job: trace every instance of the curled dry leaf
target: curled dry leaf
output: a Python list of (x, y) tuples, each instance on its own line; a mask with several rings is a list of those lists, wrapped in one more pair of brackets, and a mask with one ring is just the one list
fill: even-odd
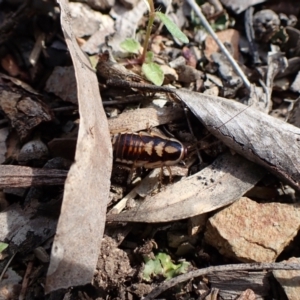
[(238, 199), (258, 181), (263, 177), (265, 173), (263, 169), (237, 155), (233, 156), (229, 153), (216, 159), (214, 163), (206, 168), (190, 177), (169, 186), (158, 194), (152, 197), (147, 197), (138, 208), (118, 215), (108, 215), (106, 220), (113, 221), (150, 222), (164, 222), (187, 218), (217, 209), (233, 202)]
[(210, 96), (198, 93), (188, 92), (184, 90), (178, 90), (176, 93), (207, 128), (213, 134), (233, 150), (250, 160), (264, 167), (271, 172), (286, 181), (296, 189), (300, 191), (300, 129), (294, 126), (245, 105), (219, 97)]
[(66, 41), (72, 57), (77, 81), (77, 88), (80, 118), (80, 123), (77, 146), (75, 157), (75, 162), (70, 169), (65, 186), (64, 196), (57, 231), (51, 253), (50, 265), (47, 276), (45, 289), (47, 293), (55, 290), (72, 286), (83, 285), (91, 282), (97, 262), (105, 221), (105, 215), (109, 194), (110, 178), (112, 159), (111, 143), (108, 127), (99, 92), (97, 79), (87, 58), (79, 48), (71, 27), (69, 18), (70, 14), (66, 0), (59, 1), (61, 12), (61, 22)]

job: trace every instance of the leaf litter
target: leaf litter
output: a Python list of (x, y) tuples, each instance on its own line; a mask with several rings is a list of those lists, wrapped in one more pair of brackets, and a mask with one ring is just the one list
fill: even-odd
[[(137, 299), (147, 295), (155, 284), (173, 277), (148, 295), (147, 300), (156, 297), (168, 287), (178, 284), (180, 294), (188, 298), (203, 297), (230, 299), (252, 294), (258, 299), (269, 299), (273, 292), (270, 283), (271, 269), (293, 282), (299, 268), (297, 257), (298, 223), (284, 214), (284, 210), (292, 216), (298, 215), (299, 169), (299, 128), (288, 124), (286, 120), (297, 126), (299, 85), (298, 17), (300, 9), (290, 1), (273, 3), (258, 1), (243, 3), (236, 1), (206, 2), (199, 7), (192, 1), (160, 7), (156, 13), (174, 35), (174, 39), (158, 23), (154, 23), (147, 49), (135, 49), (135, 55), (121, 45), (128, 38), (145, 46), (145, 31), (148, 18), (147, 5), (142, 1), (135, 3), (106, 3), (105, 8), (91, 1), (86, 4), (60, 1), (60, 26), (58, 8), (46, 0), (41, 7), (26, 1), (21, 5), (11, 6), (1, 3), (4, 8), (15, 12), (5, 25), (7, 29), (1, 39), (3, 45), (13, 42), (23, 56), (23, 60), (14, 52), (2, 51), (1, 100), (3, 140), (1, 144), (2, 161), (1, 170), (1, 240), (9, 245), (2, 253), (1, 270), (10, 278), (11, 296), (25, 299), (74, 297), (80, 299)], [(114, 162), (111, 174), (112, 156), (110, 134), (152, 132), (180, 140), (188, 153), (184, 162), (161, 172), (158, 168), (151, 171)], [(146, 281), (142, 260), (144, 249), (160, 271), (166, 258), (174, 270), (187, 261), (188, 269), (182, 268), (183, 275), (158, 271), (148, 272)], [(15, 39), (21, 33), (13, 24), (28, 24), (28, 10), (37, 17), (35, 38)], [(143, 50), (150, 51), (146, 58), (161, 70), (151, 69), (152, 82), (163, 81), (158, 72), (164, 72), (163, 86), (158, 87), (148, 82), (141, 58)], [(264, 262), (262, 257), (269, 257), (269, 265), (252, 265), (240, 264), (217, 267), (220, 262)], [(279, 282), (290, 300), (298, 287), (291, 291), (284, 280)], [(264, 253), (269, 248), (275, 250), (278, 263), (285, 259), (295, 264), (274, 263), (275, 257)], [(169, 300), (179, 296), (178, 291), (172, 290), (161, 295)], [(262, 238), (265, 249), (256, 250), (247, 243), (259, 244)], [(40, 28), (39, 20), (46, 17), (52, 21)], [(274, 247), (281, 241), (290, 246), (285, 249)], [(248, 284), (235, 288), (241, 278)], [(275, 235), (271, 232), (277, 226), (281, 228)], [(81, 49), (91, 55), (89, 61)], [(254, 240), (246, 237), (249, 230)], [(243, 270), (256, 270), (245, 275)], [(209, 285), (201, 276), (207, 275)], [(0, 293), (8, 287), (3, 283)], [(22, 285), (17, 274), (23, 275)], [(200, 270), (209, 265), (216, 267)], [(95, 67), (99, 83), (90, 60)], [(129, 222), (139, 222), (137, 227)], [(45, 283), (45, 289), (37, 283)], [(254, 250), (247, 254), (247, 248)]]

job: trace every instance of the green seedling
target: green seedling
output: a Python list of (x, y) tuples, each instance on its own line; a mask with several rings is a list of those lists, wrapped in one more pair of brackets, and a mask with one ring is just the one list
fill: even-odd
[(4, 251), (9, 245), (6, 243), (0, 242), (0, 253)]
[(166, 278), (166, 279), (170, 279), (178, 275), (182, 274), (186, 272), (190, 264), (188, 262), (184, 261), (178, 264), (177, 265), (173, 263), (170, 256), (165, 253), (159, 253), (153, 258), (155, 259), (149, 259), (151, 258), (145, 256), (144, 258), (145, 264), (143, 274), (143, 279), (147, 281), (150, 281), (152, 277), (158, 276), (162, 276)]
[(120, 45), (122, 48), (124, 50), (130, 53), (137, 54), (138, 54), (139, 50), (141, 46), (139, 42), (137, 40), (130, 38), (128, 38), (124, 40)]
[[(143, 48), (143, 52), (139, 58), (138, 57), (138, 62), (142, 64), (142, 70), (148, 80), (152, 82), (156, 85), (162, 85), (164, 78), (164, 74), (159, 65), (153, 62), (153, 53), (152, 54), (152, 59), (149, 61), (150, 52), (147, 51), (149, 44), (150, 37), (153, 24), (156, 16), (164, 24), (173, 37), (177, 39), (183, 43), (188, 43), (189, 41), (186, 35), (179, 29), (175, 23), (174, 23), (164, 14), (155, 10), (153, 0), (145, 0), (148, 6), (149, 12), (149, 16), (147, 28)], [(140, 46), (139, 42), (134, 39), (129, 38), (121, 43), (121, 47), (127, 52), (137, 54), (141, 46)]]

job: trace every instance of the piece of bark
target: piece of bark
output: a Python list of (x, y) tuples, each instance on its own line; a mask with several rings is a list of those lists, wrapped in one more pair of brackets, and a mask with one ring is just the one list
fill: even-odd
[(33, 129), (41, 123), (51, 121), (53, 118), (53, 114), (46, 104), (41, 101), (37, 95), (20, 88), (12, 82), (7, 82), (7, 77), (0, 76), (0, 81), (1, 85), (0, 92), (0, 107), (11, 122), (12, 127), (16, 129), (21, 140), (27, 139)]
[[(71, 167), (66, 181), (62, 206), (56, 234), (52, 249), (50, 263), (47, 276), (45, 289), (46, 293), (71, 286), (84, 285), (92, 281), (97, 261), (104, 229), (106, 209), (109, 198), (110, 177), (112, 164), (112, 152), (107, 120), (102, 105), (96, 75), (91, 67), (88, 59), (79, 47), (71, 26), (70, 11), (66, 0), (60, 0), (61, 16), (61, 25), (73, 62), (77, 84), (77, 96), (79, 105), (80, 123), (75, 158), (75, 162)], [(78, 240), (83, 245), (87, 245), (82, 256), (82, 248), (78, 246)]]
[(210, 284), (212, 288), (219, 289), (219, 295), (221, 299), (228, 300), (234, 299), (238, 297), (244, 290), (251, 289), (255, 294), (255, 300), (263, 299), (269, 295), (269, 291), (270, 287), (268, 280), (271, 274), (265, 271), (257, 272), (240, 271), (238, 272), (220, 272), (216, 274), (211, 274), (207, 275)]
[(215, 266), (206, 268), (202, 268), (197, 270), (190, 271), (184, 274), (177, 276), (174, 278), (165, 281), (158, 286), (153, 289), (148, 295), (144, 297), (144, 300), (154, 299), (163, 292), (172, 287), (178, 284), (200, 276), (206, 276), (209, 274), (216, 274), (220, 272), (221, 274), (227, 271), (237, 273), (237, 272), (254, 270), (255, 271), (259, 271), (267, 269), (272, 270), (300, 270), (300, 265), (296, 263), (290, 263), (292, 264), (284, 263), (256, 263), (254, 264), (236, 264)]
[(264, 176), (265, 172), (262, 168), (237, 155), (233, 156), (228, 153), (216, 159), (214, 163), (196, 174), (167, 187), (155, 196), (149, 196), (142, 202), (140, 206), (127, 212), (116, 215), (108, 215), (106, 220), (111, 221), (150, 222), (167, 222), (186, 218), (212, 211), (229, 204), (237, 200), (258, 181)]
[(271, 172), (286, 181), (300, 192), (300, 129), (257, 110), (234, 101), (228, 100), (224, 98), (210, 96), (183, 90), (177, 90), (176, 94), (190, 109), (207, 128), (210, 132), (232, 149), (243, 156), (252, 161), (263, 166)]
[(4, 165), (0, 165), (0, 188), (17, 187), (28, 187), (32, 186), (53, 185), (63, 185), (65, 181), (68, 171), (63, 170), (51, 169), (41, 169), (22, 166)]

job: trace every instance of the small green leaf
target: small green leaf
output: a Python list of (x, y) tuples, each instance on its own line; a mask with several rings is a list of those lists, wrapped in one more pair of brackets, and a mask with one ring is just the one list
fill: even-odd
[(148, 280), (148, 281), (153, 277), (161, 275), (168, 279), (170, 279), (181, 274), (186, 273), (190, 264), (191, 263), (189, 263), (185, 261), (181, 262), (177, 265), (172, 262), (171, 258), (168, 254), (164, 253), (158, 253), (155, 257), (154, 259), (149, 259), (145, 257), (144, 256), (145, 264), (143, 274), (143, 279)]
[(153, 62), (154, 58), (154, 53), (150, 51), (146, 53), (145, 61), (146, 63), (150, 63)]
[(178, 28), (176, 24), (169, 19), (166, 15), (160, 12), (156, 12), (156, 14), (166, 27), (173, 37), (177, 38), (179, 40), (184, 43), (188, 43), (189, 41), (186, 35)]
[(0, 253), (4, 251), (9, 245), (9, 244), (1, 242), (0, 243)]
[(164, 74), (159, 65), (155, 63), (151, 62), (149, 63), (144, 63), (142, 66), (142, 70), (145, 75), (147, 79), (153, 83), (158, 86), (161, 86), (164, 80)]
[(159, 275), (164, 273), (164, 272), (161, 265), (160, 260), (156, 259), (155, 260), (151, 260), (147, 261), (144, 267), (143, 275), (143, 279), (149, 281), (151, 280), (151, 276), (155, 275), (153, 276)]
[(137, 54), (141, 46), (139, 42), (134, 39), (130, 38), (126, 38), (123, 42), (122, 41), (120, 45), (122, 49), (130, 53), (134, 53)]
[(89, 60), (93, 69), (96, 69), (97, 64), (99, 60), (99, 56), (97, 55), (92, 55), (94, 56), (89, 56)]

